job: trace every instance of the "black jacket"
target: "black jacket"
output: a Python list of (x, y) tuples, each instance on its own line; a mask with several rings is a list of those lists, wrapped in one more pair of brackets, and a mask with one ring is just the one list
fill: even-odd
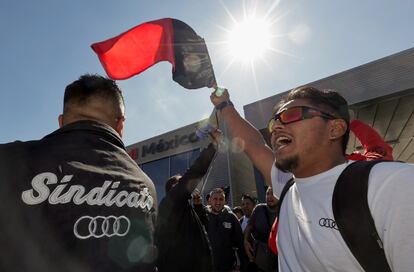
[[(207, 171), (216, 151), (211, 143), (208, 148), (203, 150), (198, 158), (182, 177), (178, 183), (167, 194), (162, 200), (159, 207), (159, 218), (157, 222), (156, 235), (156, 244), (159, 251), (159, 257), (157, 263), (158, 268), (160, 272), (168, 271), (177, 272), (212, 272), (212, 256), (211, 249), (207, 234), (203, 225), (202, 221), (206, 222), (206, 214), (201, 219), (190, 204), (191, 194)], [(196, 208), (203, 209), (203, 207), (197, 207)]]
[(106, 125), (90, 121), (80, 121), (65, 126), (38, 141), (18, 142), (0, 145), (0, 180), (1, 184), (0, 201), (0, 271), (153, 271), (153, 239), (154, 223), (157, 211), (157, 200), (154, 186), (152, 182), (128, 155), (121, 140), (113, 129)]
[(208, 235), (211, 242), (213, 252), (214, 264), (214, 271), (231, 271), (236, 261), (236, 252), (239, 259), (239, 264), (242, 271), (245, 271), (246, 259), (243, 244), (243, 235), (241, 227), (237, 218), (233, 213), (224, 209), (220, 214), (215, 214), (210, 211), (208, 213)]

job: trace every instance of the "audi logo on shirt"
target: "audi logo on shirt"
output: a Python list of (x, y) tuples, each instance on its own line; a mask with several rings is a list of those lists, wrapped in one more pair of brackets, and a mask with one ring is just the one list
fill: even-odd
[(323, 227), (330, 228), (338, 230), (337, 224), (336, 224), (335, 220), (328, 218), (320, 218), (319, 223), (320, 226)]
[(129, 231), (131, 223), (129, 219), (125, 216), (121, 216), (117, 217), (112, 215), (108, 216), (94, 216), (96, 217), (88, 216), (83, 216), (78, 219), (75, 223), (73, 229), (74, 235), (79, 239), (97, 238), (117, 236), (121, 237), (126, 235)]

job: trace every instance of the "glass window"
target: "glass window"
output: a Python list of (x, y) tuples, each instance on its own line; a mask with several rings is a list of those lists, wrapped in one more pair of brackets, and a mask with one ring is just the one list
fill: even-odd
[(170, 157), (170, 176), (172, 176), (178, 174), (184, 174), (188, 167), (188, 152), (187, 152), (179, 154), (175, 155), (174, 155)]
[(197, 149), (193, 150), (187, 153), (189, 153), (189, 166), (191, 166), (193, 162), (197, 159), (200, 154), (200, 149)]
[(170, 177), (169, 172), (169, 157), (162, 159), (142, 164), (142, 170), (151, 178), (154, 183), (157, 194), (158, 203), (165, 195), (165, 183), (168, 179)]
[(190, 151), (178, 154), (151, 162), (141, 164), (140, 166), (143, 171), (149, 176), (154, 183), (156, 189), (158, 202), (165, 196), (165, 183), (168, 179), (170, 177), (177, 174), (184, 174), (185, 172), (191, 165), (199, 155), (201, 150), (196, 149)]

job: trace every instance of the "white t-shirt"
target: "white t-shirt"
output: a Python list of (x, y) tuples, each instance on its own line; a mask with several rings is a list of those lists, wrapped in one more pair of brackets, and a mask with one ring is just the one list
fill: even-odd
[(284, 187), (287, 182), (293, 177), (292, 173), (282, 171), (277, 168), (276, 168), (275, 164), (272, 165), (271, 174), (271, 179), (273, 194), (278, 200)]
[(248, 224), (250, 218), (249, 218), (244, 215), (241, 219), (240, 217), (242, 231), (244, 232), (244, 231)]
[[(283, 272), (290, 271), (363, 271), (361, 267), (348, 248), (336, 227), (332, 210), (332, 193), (337, 180), (340, 174), (351, 161), (337, 166), (323, 173), (307, 178), (296, 178), (295, 183), (286, 195), (281, 208), (279, 222), (277, 241), (279, 252), (279, 271)], [(372, 169), (369, 178), (368, 202), (379, 236), (383, 242), (387, 261), (393, 271), (414, 271), (414, 165), (406, 163), (388, 162), (376, 164)], [(281, 192), (282, 188), (274, 188), (276, 192)], [(275, 185), (280, 187), (281, 183), (275, 182)], [(277, 171), (276, 167), (271, 171)]]

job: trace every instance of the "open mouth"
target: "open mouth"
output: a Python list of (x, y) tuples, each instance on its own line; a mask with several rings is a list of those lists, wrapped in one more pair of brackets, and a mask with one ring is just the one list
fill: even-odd
[(290, 137), (286, 136), (278, 136), (275, 141), (275, 149), (278, 150), (287, 146), (292, 142), (292, 139)]

